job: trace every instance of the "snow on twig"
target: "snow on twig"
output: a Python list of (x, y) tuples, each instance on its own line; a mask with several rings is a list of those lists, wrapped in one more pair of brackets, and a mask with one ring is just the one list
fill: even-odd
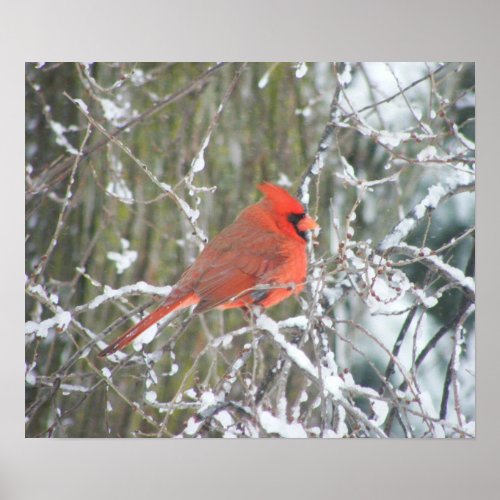
[[(322, 380), (322, 384), (325, 390), (334, 401), (342, 406), (345, 410), (362, 423), (379, 437), (386, 437), (385, 433), (380, 429), (358, 408), (354, 406), (344, 397), (344, 393), (380, 398), (374, 391), (352, 384), (347, 383), (340, 377), (326, 372), (325, 376)], [(261, 314), (257, 319), (256, 326), (267, 333), (270, 337), (283, 351), (290, 360), (307, 375), (310, 379), (319, 384), (319, 375), (317, 369), (304, 352), (294, 345), (287, 342), (284, 336), (279, 331), (279, 325), (267, 316)]]
[(403, 243), (391, 247), (391, 253), (401, 253), (416, 258), (427, 267), (440, 275), (449, 282), (462, 289), (466, 294), (470, 300), (475, 301), (475, 283), (473, 278), (465, 275), (463, 271), (442, 261), (440, 257), (433, 254), (429, 248), (419, 248)]
[(166, 297), (170, 294), (172, 287), (168, 286), (160, 287), (148, 284), (142, 281), (140, 281), (134, 284), (124, 286), (118, 289), (113, 289), (107, 286), (104, 287), (104, 293), (92, 299), (89, 303), (78, 306), (74, 309), (74, 314), (79, 314), (85, 311), (95, 309), (103, 304), (126, 296), (142, 294), (153, 295), (155, 296)]
[(471, 173), (470, 175), (466, 174), (451, 176), (445, 185), (439, 183), (432, 186), (428, 189), (428, 194), (409, 212), (407, 216), (396, 225), (384, 238), (379, 244), (377, 248), (377, 252), (384, 252), (397, 245), (408, 236), (408, 235), (427, 214), (433, 210), (440, 204), (452, 196), (460, 193), (474, 191), (475, 183)]
[(95, 127), (113, 143), (119, 147), (129, 158), (133, 160), (135, 164), (139, 166), (148, 177), (161, 191), (169, 196), (177, 205), (190, 224), (202, 247), (208, 241), (207, 237), (203, 231), (196, 223), (199, 212), (191, 209), (187, 203), (179, 197), (169, 185), (160, 181), (152, 172), (145, 163), (134, 155), (128, 146), (127, 146), (115, 136), (111, 134), (96, 120), (87, 112), (84, 111), (75, 101), (72, 97), (65, 93), (64, 95), (72, 102), (73, 102), (94, 127)]

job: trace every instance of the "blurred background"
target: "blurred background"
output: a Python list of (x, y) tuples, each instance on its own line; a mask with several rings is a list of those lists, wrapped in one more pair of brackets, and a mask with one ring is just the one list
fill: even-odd
[[(244, 207), (260, 198), (255, 185), (267, 179), (299, 194), (322, 228), (311, 256), (312, 269), (321, 269), (321, 311), (316, 330), (325, 338), (339, 374), (347, 372), (358, 386), (379, 392), (386, 409), (379, 414), (366, 396), (348, 400), (391, 437), (453, 437), (474, 434), (475, 388), (473, 300), (465, 276), (474, 277), (474, 238), (475, 96), (473, 63), (28, 63), (26, 67), (26, 437), (224, 436), (229, 437), (285, 435), (262, 424), (257, 416), (260, 407), (288, 425), (299, 423), (310, 436), (364, 437), (371, 434), (351, 415), (344, 421), (334, 403), (318, 402), (319, 390), (292, 365), (284, 387), (266, 386), (270, 371), (281, 358), (278, 347), (263, 337), (233, 379), (227, 397), (236, 405), (205, 416), (233, 364), (256, 338), (255, 332), (230, 333), (248, 324), (240, 311), (212, 311), (193, 321), (171, 350), (162, 349), (180, 323), (175, 322), (141, 351), (115, 361), (98, 359), (97, 336), (106, 330), (106, 342), (124, 330), (130, 321), (107, 328), (156, 296), (150, 292), (110, 296), (110, 291), (142, 281), (155, 286), (173, 285), (203, 247), (203, 234), (211, 238), (232, 221)], [(377, 247), (437, 185), (449, 190), (402, 239), (410, 246), (426, 250), (414, 256), (395, 252), (381, 272), (382, 286), (375, 286), (371, 271), (378, 272)], [(292, 298), (266, 312), (276, 321), (304, 315), (314, 302), (310, 291), (301, 299)], [(300, 330), (289, 329), (287, 337), (317, 362), (312, 333), (300, 344)], [(433, 250), (451, 270), (447, 278), (422, 257)], [(404, 367), (389, 374), (391, 355)], [(101, 305), (88, 306), (103, 293), (108, 295)], [(407, 398), (409, 411), (398, 406)], [(410, 378), (413, 393), (404, 384)]]

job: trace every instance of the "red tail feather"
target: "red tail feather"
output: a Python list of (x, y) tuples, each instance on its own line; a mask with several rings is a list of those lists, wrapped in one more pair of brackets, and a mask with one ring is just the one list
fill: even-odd
[(99, 357), (104, 357), (117, 351), (127, 346), (137, 337), (150, 327), (157, 323), (168, 314), (178, 309), (187, 307), (197, 302), (198, 301), (194, 293), (173, 302), (168, 301), (156, 309), (137, 324), (133, 326), (105, 349), (99, 353)]

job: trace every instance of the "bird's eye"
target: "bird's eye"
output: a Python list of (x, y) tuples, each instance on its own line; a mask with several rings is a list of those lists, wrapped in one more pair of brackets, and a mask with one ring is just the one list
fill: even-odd
[(295, 214), (297, 213), (293, 213), (288, 216), (288, 220), (293, 224), (296, 225), (299, 221), (305, 217), (305, 213)]

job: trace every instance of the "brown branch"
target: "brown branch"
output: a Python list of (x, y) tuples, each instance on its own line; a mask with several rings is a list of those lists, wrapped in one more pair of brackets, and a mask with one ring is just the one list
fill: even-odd
[[(128, 122), (109, 133), (109, 135), (97, 143), (83, 151), (79, 161), (87, 158), (93, 153), (99, 150), (107, 144), (112, 138), (116, 138), (124, 131), (133, 127), (162, 110), (167, 106), (174, 103), (193, 92), (201, 90), (203, 86), (210, 77), (224, 66), (227, 63), (219, 63), (205, 71), (205, 72), (196, 79), (187, 85), (155, 103), (152, 107), (137, 116), (132, 118)], [(43, 172), (39, 174), (37, 178), (32, 179), (33, 183), (31, 187), (25, 194), (25, 203), (30, 202), (35, 195), (44, 193), (61, 181), (68, 175), (71, 166), (73, 162), (73, 158), (66, 158), (60, 163), (45, 166)]]

